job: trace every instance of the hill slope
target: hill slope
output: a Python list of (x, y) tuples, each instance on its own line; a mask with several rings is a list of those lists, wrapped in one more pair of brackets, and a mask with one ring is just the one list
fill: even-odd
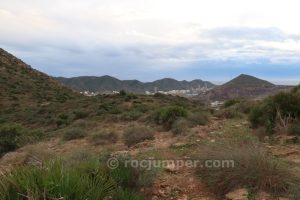
[(228, 82), (209, 91), (205, 94), (197, 97), (204, 100), (217, 101), (223, 101), (229, 99), (240, 98), (255, 99), (262, 98), (269, 95), (279, 91), (285, 90), (291, 88), (288, 86), (277, 86), (267, 81), (248, 75), (242, 74)]
[(237, 77), (226, 83), (221, 87), (225, 87), (243, 88), (256, 87), (265, 87), (263, 88), (270, 87), (274, 87), (275, 85), (267, 81), (257, 78), (253, 76), (242, 74)]
[(149, 91), (154, 92), (154, 88), (157, 87), (157, 89), (162, 91), (177, 90), (183, 90), (207, 86), (209, 88), (215, 86), (211, 83), (206, 81), (199, 80), (199, 79), (191, 81), (178, 81), (174, 79), (168, 78), (163, 79), (152, 82), (148, 82), (144, 83), (137, 80), (120, 80), (113, 77), (107, 76), (96, 77), (92, 76), (83, 76), (79, 77), (67, 78), (59, 77), (55, 78), (61, 82), (65, 85), (69, 87), (78, 91), (89, 91), (94, 92), (115, 91), (124, 90), (129, 92), (138, 93), (145, 93), (145, 91)]
[(57, 81), (46, 75), (32, 68), (21, 60), (10, 54), (4, 50), (0, 48), (0, 103), (1, 111), (0, 122), (5, 118), (13, 120), (20, 119), (25, 116), (29, 116), (28, 113), (35, 113), (33, 112), (45, 104), (62, 104), (68, 100), (78, 96), (79, 95), (67, 88)]

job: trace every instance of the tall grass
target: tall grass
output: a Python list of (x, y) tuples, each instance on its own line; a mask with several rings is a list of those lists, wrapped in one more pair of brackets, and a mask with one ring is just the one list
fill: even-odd
[(272, 193), (273, 195), (286, 194), (291, 186), (292, 185), (300, 182), (292, 174), (290, 167), (287, 163), (277, 158), (274, 158), (257, 140), (257, 139), (245, 133), (238, 133), (231, 136), (217, 139), (214, 143), (208, 143), (202, 147), (198, 154), (198, 158), (205, 160), (232, 160), (236, 163), (234, 167), (226, 168), (211, 168), (199, 167), (197, 170), (197, 175), (200, 176), (203, 182), (216, 193), (221, 196), (236, 188), (243, 187), (248, 188), (252, 191), (266, 191)]
[(13, 200), (30, 199), (36, 200), (43, 199), (64, 199), (68, 200), (97, 199), (103, 199), (106, 197), (112, 196), (117, 186), (114, 180), (106, 174), (98, 167), (96, 163), (85, 163), (85, 167), (81, 165), (77, 166), (68, 166), (58, 159), (54, 161), (50, 161), (41, 166), (25, 166), (6, 174), (2, 174), (0, 181), (0, 199), (6, 200), (13, 199)]
[(81, 200), (100, 200), (104, 199), (121, 200), (140, 200), (145, 199), (143, 194), (140, 193), (140, 189), (144, 187), (148, 187), (152, 184), (156, 174), (139, 168), (124, 165), (124, 159), (119, 158), (119, 167), (115, 169), (109, 169), (105, 164), (107, 158), (103, 159), (97, 159), (91, 157), (87, 159), (67, 159), (64, 161), (57, 159), (51, 160), (34, 165), (25, 165), (14, 169), (8, 172), (2, 172), (0, 175), (0, 200), (44, 200), (48, 199)]

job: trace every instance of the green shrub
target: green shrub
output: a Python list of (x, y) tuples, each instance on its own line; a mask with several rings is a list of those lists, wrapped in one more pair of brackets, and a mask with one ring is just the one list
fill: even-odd
[(70, 119), (68, 115), (66, 114), (60, 114), (56, 120), (56, 124), (58, 127), (65, 126), (69, 125), (71, 120)]
[(117, 200), (144, 200), (145, 198), (144, 196), (139, 193), (135, 192), (136, 191), (124, 190), (121, 189), (117, 190), (117, 191), (114, 199)]
[(300, 136), (300, 122), (295, 122), (291, 124), (290, 124), (288, 128), (288, 133), (289, 135), (293, 135)]
[(0, 176), (0, 199), (12, 199), (16, 200), (31, 199), (76, 199), (103, 199), (114, 195), (117, 186), (114, 180), (105, 173), (99, 166), (98, 162), (84, 163), (76, 166), (69, 166), (60, 161), (53, 161), (42, 164), (42, 166), (30, 166), (30, 165), (15, 169), (10, 173)]
[(89, 112), (87, 111), (79, 110), (75, 110), (77, 111), (73, 111), (74, 116), (74, 120), (85, 118), (89, 116)]
[(289, 190), (288, 194), (289, 194), (288, 196), (290, 200), (299, 200), (300, 198), (300, 188), (299, 184), (300, 183), (296, 184), (290, 187)]
[(118, 114), (122, 113), (122, 112), (115, 103), (111, 102), (109, 103), (104, 103), (100, 105), (99, 106), (97, 113), (97, 115), (110, 114)]
[(211, 168), (207, 167), (197, 167), (197, 173), (201, 178), (204, 183), (216, 193), (222, 196), (235, 188), (244, 187), (248, 188), (252, 191), (266, 191), (275, 195), (286, 194), (291, 184), (299, 182), (292, 173), (289, 165), (285, 162), (277, 158), (275, 158), (260, 144), (258, 140), (247, 133), (241, 133), (237, 134), (233, 134), (229, 137), (219, 138), (213, 143), (209, 143), (205, 145), (199, 150), (198, 159), (205, 160), (230, 161), (234, 161), (234, 166), (228, 167)]
[(240, 103), (240, 100), (236, 99), (233, 99), (225, 101), (223, 106), (225, 107), (223, 108), (227, 108), (236, 104)]
[(267, 118), (268, 117), (264, 116), (263, 109), (260, 107), (263, 105), (258, 105), (254, 107), (253, 107), (250, 112), (249, 115), (249, 119), (251, 123), (253, 128), (256, 128), (260, 126), (262, 121), (267, 120)]
[(119, 93), (120, 96), (126, 96), (127, 94), (125, 90), (120, 90)]
[(131, 127), (126, 130), (125, 131), (124, 135), (123, 135), (125, 143), (128, 147), (130, 147), (134, 145), (144, 141), (147, 140), (153, 140), (154, 138), (154, 133), (149, 128), (141, 126), (133, 126), (135, 127)]
[(247, 100), (242, 100), (241, 102), (237, 104), (238, 107), (240, 111), (241, 112), (245, 114), (251, 113), (250, 112), (253, 107), (255, 107), (256, 103), (255, 101)]
[(79, 139), (83, 138), (87, 136), (87, 134), (83, 129), (79, 128), (72, 128), (65, 130), (63, 133), (63, 140), (68, 141), (72, 140)]
[(176, 135), (181, 134), (186, 132), (189, 127), (189, 124), (187, 120), (185, 119), (179, 119), (175, 121), (172, 125), (171, 131)]
[(170, 107), (165, 107), (160, 109), (156, 111), (154, 115), (154, 119), (157, 124), (161, 124), (168, 128), (171, 128), (171, 126), (177, 119), (188, 116), (187, 115), (187, 111), (183, 107), (175, 106), (168, 106)]
[(24, 137), (24, 130), (21, 126), (13, 124), (7, 124), (9, 125), (5, 125), (0, 128), (0, 155), (2, 155), (4, 153), (11, 151), (13, 151), (21, 146), (22, 140), (23, 135)]
[(221, 109), (215, 113), (215, 116), (221, 118), (230, 119), (237, 118), (241, 118), (242, 116), (242, 114), (238, 108), (237, 105), (233, 105), (233, 106), (226, 108)]
[[(282, 121), (280, 120), (292, 119), (294, 120), (300, 117), (300, 93), (295, 89), (290, 92), (281, 92), (277, 94), (266, 99), (254, 107), (250, 112), (249, 119), (253, 127), (263, 126), (266, 127), (269, 133), (273, 133), (276, 125)], [(279, 119), (278, 114), (280, 117)]]
[(95, 133), (90, 136), (90, 138), (89, 138), (92, 143), (96, 145), (100, 145), (107, 144), (116, 143), (118, 139), (118, 135), (114, 131), (110, 130), (103, 130), (99, 132), (97, 132)]
[(125, 101), (127, 102), (133, 99), (137, 99), (138, 97), (134, 94), (127, 94), (125, 97)]
[(83, 128), (87, 128), (89, 124), (89, 122), (83, 119), (81, 119), (74, 121), (75, 122), (71, 125), (74, 127)]
[(115, 169), (110, 170), (110, 174), (113, 179), (118, 183), (118, 185), (124, 189), (134, 190), (139, 191), (141, 188), (150, 187), (153, 183), (155, 179), (157, 172), (157, 170), (138, 167), (134, 167), (130, 165), (131, 160), (128, 158), (123, 157), (119, 157), (118, 160), (118, 167)]
[(139, 119), (143, 114), (144, 113), (134, 110), (130, 110), (132, 111), (125, 112), (122, 114), (120, 118), (121, 118), (121, 120), (129, 121), (133, 121)]
[(28, 143), (37, 142), (35, 141), (41, 140), (44, 136), (43, 132), (42, 132), (38, 130), (30, 130), (25, 128), (20, 125), (16, 124), (5, 124), (0, 127), (0, 155), (7, 152), (16, 150), (18, 148)]

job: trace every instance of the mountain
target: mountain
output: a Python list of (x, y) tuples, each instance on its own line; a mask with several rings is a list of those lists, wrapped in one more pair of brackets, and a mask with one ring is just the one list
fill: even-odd
[(129, 92), (138, 93), (145, 93), (145, 91), (149, 91), (154, 92), (155, 88), (159, 91), (180, 90), (193, 89), (206, 86), (210, 88), (215, 86), (211, 83), (197, 79), (192, 81), (179, 81), (170, 78), (166, 78), (152, 82), (148, 82), (144, 83), (137, 80), (120, 80), (110, 76), (103, 76), (99, 77), (91, 76), (83, 76), (79, 77), (67, 78), (59, 77), (55, 78), (61, 82), (65, 85), (69, 87), (78, 91), (104, 92), (105, 91), (115, 91), (124, 90)]
[(61, 104), (69, 100), (79, 96), (79, 95), (63, 85), (59, 82), (43, 73), (40, 72), (32, 68), (21, 60), (11, 54), (0, 48), (0, 123), (5, 120), (16, 122), (18, 118), (21, 121), (29, 120), (29, 116), (31, 116), (31, 120), (38, 119), (37, 113), (45, 104), (53, 104), (53, 110), (58, 108), (58, 104)]
[(286, 90), (290, 88), (289, 86), (279, 86), (264, 80), (248, 75), (242, 74), (237, 77), (222, 85), (216, 87), (204, 94), (197, 97), (198, 98), (205, 100), (214, 101), (222, 101), (230, 99), (238, 98), (257, 99), (270, 95), (279, 91)]
[(239, 75), (239, 76), (224, 84), (222, 87), (224, 87), (231, 88), (229, 87), (236, 88), (246, 88), (255, 87), (253, 88), (260, 87), (266, 88), (270, 87), (274, 87), (275, 85), (267, 81), (257, 78), (256, 77), (244, 74)]

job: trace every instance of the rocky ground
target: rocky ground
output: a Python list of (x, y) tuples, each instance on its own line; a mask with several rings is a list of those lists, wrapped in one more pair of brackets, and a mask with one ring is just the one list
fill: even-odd
[[(54, 155), (73, 155), (75, 151), (79, 153), (90, 152), (96, 153), (111, 152), (111, 154), (121, 155), (126, 154), (140, 158), (147, 159), (159, 158), (162, 159), (188, 159), (193, 152), (193, 146), (189, 144), (200, 142), (204, 139), (213, 142), (218, 139), (217, 135), (222, 134), (232, 128), (236, 129), (249, 126), (245, 120), (219, 120), (215, 119), (206, 126), (199, 126), (195, 127), (187, 134), (174, 137), (170, 132), (156, 132), (155, 140), (140, 143), (130, 148), (124, 145), (121, 140), (112, 146), (112, 145), (97, 146), (93, 145), (87, 139), (74, 140), (66, 142), (61, 142), (60, 138), (54, 138), (35, 144), (25, 146), (14, 152), (8, 153), (1, 158), (0, 163), (1, 169), (6, 170), (10, 169), (12, 166), (20, 164), (24, 162), (28, 159), (32, 159), (45, 156)], [(154, 200), (162, 199), (169, 200), (173, 199), (176, 200), (213, 200), (218, 198), (208, 190), (198, 177), (195, 176), (195, 169), (186, 167), (178, 168), (174, 166), (168, 166), (164, 169), (161, 169), (151, 188), (142, 188), (143, 192), (149, 196)], [(294, 171), (296, 176), (300, 176), (300, 146), (289, 144), (278, 144), (272, 145), (264, 143), (273, 155), (295, 163), (295, 167)], [(231, 200), (248, 200), (246, 188), (241, 188), (231, 192), (226, 195), (226, 199)], [(260, 200), (273, 200), (270, 195), (262, 191), (257, 195), (255, 199)], [(123, 125), (120, 125), (119, 129), (122, 131)], [(286, 198), (278, 198), (282, 200)]]

